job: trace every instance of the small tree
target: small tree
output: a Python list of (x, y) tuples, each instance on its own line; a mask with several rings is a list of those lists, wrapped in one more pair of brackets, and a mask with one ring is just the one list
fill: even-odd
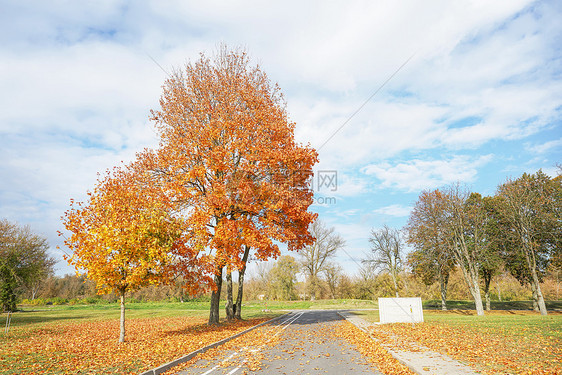
[(363, 260), (363, 262), (372, 264), (373, 268), (389, 272), (393, 282), (395, 295), (399, 298), (398, 275), (403, 268), (402, 259), (402, 253), (403, 243), (400, 231), (396, 229), (390, 228), (385, 224), (382, 229), (376, 230), (372, 229), (369, 241), (371, 244), (371, 253), (368, 259)]
[(445, 195), (439, 190), (422, 191), (411, 213), (406, 227), (407, 237), (407, 242), (415, 248), (414, 252), (410, 253), (408, 260), (414, 274), (419, 275), (426, 284), (430, 284), (437, 280), (439, 280), (442, 310), (447, 310), (446, 304), (449, 275), (454, 267), (454, 260), (448, 248), (446, 222), (447, 218)]
[(329, 263), (324, 270), (324, 275), (332, 298), (335, 299), (338, 293), (337, 292), (338, 287), (341, 281), (342, 273), (342, 267), (337, 264), (333, 263)]
[[(125, 342), (125, 294), (146, 285), (170, 282), (178, 270), (176, 266), (195, 261), (194, 257), (183, 247), (181, 219), (171, 216), (169, 204), (159, 190), (152, 187), (146, 180), (149, 176), (136, 173), (135, 168), (130, 166), (124, 169), (115, 168), (112, 172), (108, 172), (104, 179), (100, 180), (86, 203), (77, 203), (71, 200), (71, 209), (66, 212), (63, 221), (65, 227), (72, 235), (63, 242), (74, 252), (67, 260), (80, 272), (86, 272), (87, 278), (95, 282), (99, 294), (115, 292), (120, 296), (121, 304), (120, 331), (119, 342)], [(191, 280), (191, 287), (199, 285)], [(185, 271), (184, 276), (190, 275)]]
[(296, 298), (295, 289), (296, 277), (298, 270), (298, 264), (292, 256), (286, 255), (279, 258), (269, 273), (270, 277), (270, 286), (271, 290), (270, 294), (273, 298), (281, 300), (293, 300)]
[(310, 225), (310, 231), (315, 240), (311, 245), (305, 247), (299, 252), (300, 262), (303, 269), (308, 279), (308, 288), (312, 300), (316, 299), (316, 295), (318, 291), (320, 281), (319, 277), (329, 264), (329, 260), (334, 257), (337, 251), (345, 246), (345, 242), (342, 237), (335, 233), (335, 229), (326, 227), (327, 226), (318, 219)]

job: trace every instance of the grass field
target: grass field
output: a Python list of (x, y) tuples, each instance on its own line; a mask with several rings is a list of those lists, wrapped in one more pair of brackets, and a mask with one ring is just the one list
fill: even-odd
[[(224, 324), (219, 327), (207, 327), (209, 302), (161, 303), (130, 303), (126, 305), (127, 329), (126, 343), (118, 345), (120, 309), (118, 304), (41, 306), (19, 306), (23, 310), (13, 314), (9, 334), (0, 333), (0, 374), (40, 373), (53, 374), (76, 373), (135, 373), (155, 367), (270, 318), (292, 309), (356, 309), (358, 314), (368, 320), (378, 321), (377, 303), (373, 301), (343, 300), (322, 300), (318, 301), (251, 301), (245, 303), (242, 311), (245, 321), (234, 324)], [(424, 310), (425, 323), (416, 325), (391, 325), (379, 333), (382, 340), (391, 335), (418, 342), (433, 349), (448, 353), (483, 370), (493, 373), (521, 373), (532, 365), (541, 373), (562, 373), (560, 351), (562, 336), (562, 315), (558, 313), (546, 317), (524, 310), (497, 311), (482, 317), (473, 316), (469, 302), (455, 302), (456, 310), (443, 313), (437, 310)], [(503, 305), (508, 308), (526, 308), (526, 302)], [(4, 327), (6, 314), (1, 314), (0, 323)], [(551, 304), (549, 308), (557, 308), (557, 303)], [(225, 309), (221, 306), (222, 316)]]

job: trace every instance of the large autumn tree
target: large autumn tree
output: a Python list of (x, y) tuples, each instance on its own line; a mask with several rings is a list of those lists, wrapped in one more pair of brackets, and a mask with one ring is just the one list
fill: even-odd
[[(289, 120), (279, 87), (271, 82), (259, 66), (251, 66), (245, 51), (231, 51), (222, 45), (212, 59), (202, 54), (198, 60), (175, 72), (165, 83), (160, 103), (161, 109), (151, 112), (161, 139), (160, 147), (154, 151), (146, 152), (143, 158), (146, 168), (152, 172), (185, 220), (185, 231), (189, 233), (188, 246), (205, 261), (206, 267), (201, 271), (210, 273), (214, 279), (209, 319), (209, 324), (219, 324), (219, 300), (224, 272), (243, 271), (251, 248), (253, 258), (264, 260), (281, 255), (277, 243), (286, 243), (289, 250), (298, 250), (314, 241), (307, 228), (316, 216), (307, 210), (314, 200), (309, 182), (318, 154), (311, 147), (298, 145), (294, 138), (295, 124)], [(227, 304), (232, 305), (231, 293)]]
[[(99, 294), (114, 292), (120, 296), (121, 304), (120, 334), (119, 342), (125, 341), (125, 294), (147, 285), (164, 283), (172, 280), (182, 265), (186, 271), (189, 265), (194, 266), (195, 256), (191, 256), (182, 239), (183, 231), (182, 219), (172, 215), (171, 208), (158, 186), (151, 180), (150, 176), (131, 165), (123, 168), (115, 168), (100, 179), (93, 191), (88, 193), (88, 198), (86, 202), (71, 201), (71, 207), (63, 216), (63, 223), (70, 236), (63, 241), (74, 252), (66, 259), (80, 272), (85, 272), (86, 277), (95, 282)], [(189, 272), (184, 272), (184, 276), (189, 277)]]

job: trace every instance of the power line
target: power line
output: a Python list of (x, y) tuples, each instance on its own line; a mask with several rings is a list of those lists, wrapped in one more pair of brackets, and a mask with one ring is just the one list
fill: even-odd
[(364, 106), (388, 83), (415, 55), (415, 53), (408, 58), (406, 60), (399, 68), (386, 79), (368, 99), (358, 107), (358, 109), (354, 111), (344, 123), (332, 134), (328, 138), (321, 146), (316, 149), (319, 150), (323, 148), (342, 128), (349, 123), (349, 122), (357, 113), (361, 111)]
[(160, 68), (169, 78), (170, 76), (170, 74), (155, 60), (149, 53), (145, 52), (145, 54)]

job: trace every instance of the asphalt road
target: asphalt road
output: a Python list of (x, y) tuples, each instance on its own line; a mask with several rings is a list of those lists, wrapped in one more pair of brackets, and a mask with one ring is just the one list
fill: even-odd
[[(269, 326), (264, 326), (266, 341), (260, 340), (254, 343), (245, 343), (244, 346), (223, 351), (210, 361), (202, 360), (197, 361), (193, 366), (178, 373), (182, 375), (194, 374), (209, 375), (226, 374), (230, 375), (247, 373), (252, 374), (343, 374), (350, 375), (381, 374), (365, 360), (359, 352), (343, 339), (334, 336), (333, 327), (344, 319), (334, 311), (302, 311), (292, 313), (287, 317)], [(254, 371), (250, 370), (252, 354), (259, 357), (259, 369)]]

